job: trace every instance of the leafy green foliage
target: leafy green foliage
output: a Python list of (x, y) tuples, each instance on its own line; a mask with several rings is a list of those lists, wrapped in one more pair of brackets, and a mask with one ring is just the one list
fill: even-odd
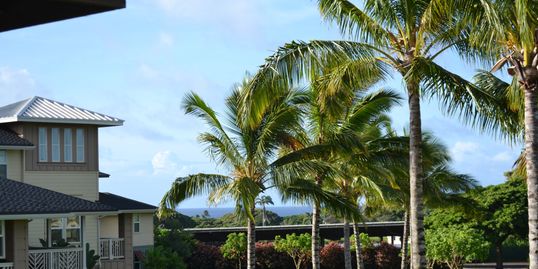
[(160, 219), (156, 216), (154, 216), (154, 223), (155, 227), (158, 227), (166, 229), (176, 229), (193, 228), (196, 226), (196, 222), (190, 217), (182, 214), (178, 212), (174, 212), (170, 214), (166, 215), (168, 216), (164, 216)]
[(183, 259), (190, 256), (195, 243), (190, 234), (186, 232), (179, 230), (166, 230), (157, 228), (155, 231), (155, 246), (160, 246), (166, 249), (175, 253)]
[(303, 213), (305, 214), (301, 214), (286, 216), (284, 216), (282, 220), (281, 225), (294, 225), (311, 224), (311, 220), (312, 218), (311, 213)]
[(293, 259), (296, 269), (300, 269), (302, 263), (307, 261), (311, 250), (312, 240), (310, 234), (304, 233), (306, 234), (297, 235), (294, 233), (292, 234), (287, 234), (285, 238), (279, 237), (281, 236), (276, 236), (274, 242), (274, 246), (277, 251), (286, 253)]
[(285, 253), (276, 251), (273, 242), (256, 242), (256, 269), (272, 269), (293, 268), (294, 264), (292, 258)]
[(236, 260), (238, 264), (238, 268), (242, 268), (241, 267), (242, 262), (245, 258), (247, 250), (247, 236), (243, 233), (232, 233), (228, 234), (226, 242), (220, 248), (222, 254), (224, 258), (231, 260)]
[(99, 260), (100, 256), (96, 254), (96, 251), (92, 249), (90, 249), (90, 247), (89, 243), (86, 243), (85, 247), (86, 255), (86, 268), (93, 269)]
[[(361, 248), (371, 248), (373, 247), (373, 243), (371, 239), (368, 235), (369, 234), (361, 233), (359, 235), (360, 245), (361, 243)], [(356, 246), (355, 242), (356, 238), (355, 235), (351, 235), (350, 238), (351, 245), (351, 249), (352, 251), (356, 251)]]
[(144, 268), (151, 269), (186, 269), (187, 267), (178, 255), (174, 252), (161, 246), (158, 246), (151, 249), (146, 252), (146, 256), (144, 262)]
[(478, 261), (482, 261), (489, 255), (490, 243), (485, 240), (483, 234), (480, 230), (464, 225), (454, 225), (449, 227), (433, 229), (428, 229), (425, 235), (427, 250), (426, 254), (430, 264), (440, 263), (445, 264), (450, 268), (453, 269), (461, 268), (464, 262)]

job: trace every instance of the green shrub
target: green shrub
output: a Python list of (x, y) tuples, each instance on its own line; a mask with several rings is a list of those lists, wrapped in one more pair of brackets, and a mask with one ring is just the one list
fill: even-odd
[(187, 267), (177, 253), (174, 252), (161, 246), (156, 247), (151, 249), (147, 251), (146, 256), (144, 260), (144, 268), (149, 269), (186, 269)]

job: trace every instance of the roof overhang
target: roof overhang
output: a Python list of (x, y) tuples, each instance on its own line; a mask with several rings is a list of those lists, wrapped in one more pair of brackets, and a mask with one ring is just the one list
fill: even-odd
[(7, 145), (0, 145), (0, 150), (31, 150), (35, 149), (35, 146), (25, 146)]
[(13, 117), (6, 117), (4, 118), (0, 118), (0, 123), (23, 122), (47, 123), (68, 124), (96, 125), (101, 127), (122, 126), (124, 121), (122, 120), (112, 121), (90, 120), (65, 119), (60, 118), (56, 119), (52, 119), (46, 118), (48, 119), (35, 118)]
[(117, 215), (119, 211), (103, 211), (99, 212), (82, 212), (62, 213), (58, 213), (36, 214), (16, 214), (4, 215), (0, 215), (0, 220), (22, 220), (37, 219), (58, 218), (62, 218), (80, 216), (96, 215), (100, 216)]
[(119, 210), (119, 213), (129, 214), (132, 213), (150, 213), (152, 214), (156, 212), (158, 210), (156, 209), (133, 209), (129, 210)]
[(0, 32), (26, 27), (89, 15), (118, 9), (125, 8), (126, 4), (125, 0), (2, 0), (0, 3)]

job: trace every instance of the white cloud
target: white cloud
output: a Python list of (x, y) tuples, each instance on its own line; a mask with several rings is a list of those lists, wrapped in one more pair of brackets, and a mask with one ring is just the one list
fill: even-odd
[(170, 47), (174, 45), (174, 38), (170, 33), (162, 32), (159, 35), (159, 39), (158, 44), (163, 47)]
[(249, 35), (255, 33), (258, 28), (259, 16), (255, 1), (249, 0), (170, 0), (156, 0), (157, 7), (164, 11), (167, 15), (190, 22), (201, 23), (215, 23), (224, 29), (231, 30), (236, 33)]
[(170, 151), (168, 150), (164, 150), (166, 151), (161, 151), (156, 153), (153, 157), (151, 161), (153, 169), (153, 173), (154, 175), (163, 174), (172, 174), (178, 171), (178, 165), (176, 161), (177, 161), (174, 154)]
[(503, 162), (512, 161), (514, 160), (513, 156), (507, 151), (503, 151), (493, 156), (492, 160), (499, 162)]
[(27, 69), (21, 68), (4, 67), (0, 67), (0, 92), (2, 93), (2, 97), (3, 103), (0, 105), (4, 105), (10, 102), (16, 101), (33, 96), (38, 94), (38, 88), (35, 81), (33, 77)]
[(475, 155), (477, 154), (479, 149), (479, 145), (477, 143), (464, 141), (457, 141), (451, 149), (451, 154), (455, 161), (462, 161), (466, 159), (469, 155)]

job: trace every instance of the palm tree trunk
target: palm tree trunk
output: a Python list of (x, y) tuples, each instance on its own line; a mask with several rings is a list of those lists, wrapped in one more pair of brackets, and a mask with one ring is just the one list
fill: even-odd
[(402, 256), (401, 263), (401, 269), (407, 269), (407, 265), (408, 261), (407, 256), (408, 258), (408, 249), (407, 245), (408, 241), (409, 217), (409, 213), (407, 209), (404, 214), (404, 222), (403, 233), (401, 239), (401, 258)]
[(265, 204), (262, 204), (262, 226), (265, 226), (266, 220), (266, 211)]
[(411, 251), (411, 269), (422, 269), (426, 268), (424, 232), (423, 219), (423, 208), (422, 155), (422, 150), (421, 148), (422, 140), (420, 106), (419, 85), (416, 81), (407, 81), (407, 89), (409, 96), (410, 122), (410, 207), (410, 219)]
[(361, 252), (362, 252), (360, 237), (358, 223), (354, 221), (353, 223), (353, 227), (355, 238), (356, 258), (357, 265), (357, 269), (364, 269)]
[(351, 255), (350, 240), (350, 229), (349, 222), (345, 217), (344, 220), (344, 253), (345, 269), (352, 269)]
[(255, 253), (255, 241), (256, 243), (255, 234), (255, 224), (253, 220), (249, 217), (248, 219), (247, 238), (247, 269), (255, 269), (256, 260)]
[(537, 176), (538, 152), (536, 134), (537, 136), (536, 129), (538, 122), (538, 111), (536, 103), (537, 91), (536, 93), (537, 87), (525, 87), (525, 119), (525, 147), (526, 159), (528, 203), (529, 251), (529, 269), (538, 269), (538, 181)]
[(311, 233), (312, 239), (312, 269), (321, 269), (320, 262), (320, 236), (319, 232), (320, 216), (320, 207), (319, 202), (315, 202), (313, 207), (312, 220), (312, 235)]

